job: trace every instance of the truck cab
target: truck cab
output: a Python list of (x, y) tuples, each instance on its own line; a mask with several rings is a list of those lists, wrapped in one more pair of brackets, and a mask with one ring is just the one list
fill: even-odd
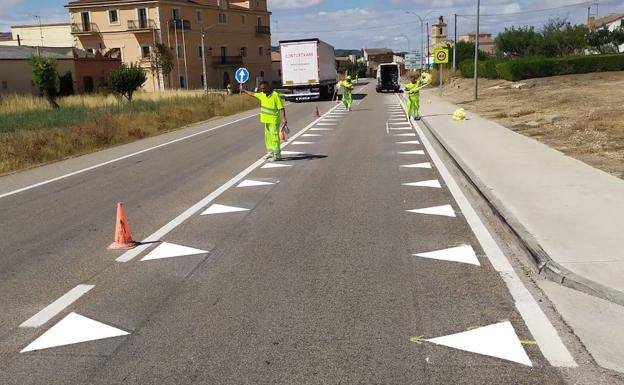
[(379, 65), (376, 77), (377, 81), (376, 92), (383, 92), (387, 91), (396, 92), (400, 91), (400, 66), (396, 63), (385, 63)]

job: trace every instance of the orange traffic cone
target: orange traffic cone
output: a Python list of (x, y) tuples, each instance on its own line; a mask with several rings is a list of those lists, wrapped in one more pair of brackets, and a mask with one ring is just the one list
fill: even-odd
[(319, 111), (318, 106), (316, 106), (316, 110), (315, 115), (317, 118), (321, 116), (320, 115)]
[(125, 209), (122, 203), (118, 203), (117, 206), (116, 222), (115, 233), (115, 239), (113, 243), (107, 247), (108, 250), (120, 250), (131, 249), (137, 246), (139, 242), (136, 242), (132, 239), (130, 227), (126, 216)]

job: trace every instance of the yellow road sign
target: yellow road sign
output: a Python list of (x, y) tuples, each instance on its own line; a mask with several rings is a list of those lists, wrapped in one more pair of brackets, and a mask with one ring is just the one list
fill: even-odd
[(449, 50), (445, 48), (443, 49), (435, 49), (434, 52), (434, 63), (437, 64), (447, 64), (449, 61)]

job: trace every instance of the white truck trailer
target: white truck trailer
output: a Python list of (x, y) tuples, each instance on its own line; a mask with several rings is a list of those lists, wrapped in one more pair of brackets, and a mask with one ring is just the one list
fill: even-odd
[(287, 89), (289, 92), (283, 95), (287, 99), (297, 101), (305, 101), (323, 99), (328, 99), (332, 97), (337, 83), (337, 76), (334, 47), (318, 39), (309, 39), (280, 41), (281, 63), (283, 88)]

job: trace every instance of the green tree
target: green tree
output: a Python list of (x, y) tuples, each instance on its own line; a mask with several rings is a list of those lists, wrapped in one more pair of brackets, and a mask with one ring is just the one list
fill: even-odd
[(564, 57), (581, 54), (587, 46), (587, 40), (588, 30), (586, 26), (582, 25), (578, 25), (574, 26), (565, 19), (552, 19), (544, 25), (542, 33), (542, 42), (538, 53), (544, 56), (555, 56)]
[(166, 83), (170, 83), (170, 75), (174, 67), (174, 56), (172, 50), (164, 44), (160, 43), (156, 43), (150, 55), (150, 71), (158, 80), (158, 85), (160, 89), (160, 73), (162, 73), (163, 77), (169, 81)]
[[(474, 60), (475, 44), (472, 42), (458, 42), (455, 51), (457, 56), (456, 63), (458, 64), (466, 60), (470, 59)], [(486, 60), (489, 58), (489, 54), (479, 49), (478, 57), (480, 61)], [(445, 47), (449, 49), (449, 62), (453, 62), (453, 49), (451, 43)]]
[(56, 100), (58, 96), (59, 86), (59, 77), (57, 73), (57, 64), (56, 59), (39, 56), (31, 56), (29, 62), (33, 69), (32, 77), (33, 83), (37, 86), (53, 108), (56, 109), (60, 108)]
[(536, 55), (540, 49), (542, 37), (539, 33), (535, 31), (533, 27), (527, 26), (522, 27), (516, 27), (506, 28), (503, 32), (499, 33), (495, 40), (495, 48), (499, 57), (508, 57), (531, 56)]
[(109, 85), (114, 93), (126, 98), (131, 103), (134, 92), (140, 88), (147, 79), (145, 72), (138, 64), (131, 64), (128, 66), (124, 64), (121, 67), (110, 72), (109, 77)]
[(608, 29), (595, 29), (590, 31), (587, 36), (587, 42), (590, 48), (601, 54), (614, 53), (619, 53), (619, 45), (624, 44), (624, 28), (621, 27), (612, 31)]

